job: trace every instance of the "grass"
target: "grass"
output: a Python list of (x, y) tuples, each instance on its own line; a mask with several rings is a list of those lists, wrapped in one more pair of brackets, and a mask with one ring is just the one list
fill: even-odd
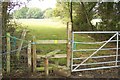
[(24, 26), (28, 26), (29, 32), (29, 37), (26, 37), (30, 39), (33, 37), (31, 36), (36, 36), (36, 39), (43, 40), (49, 40), (47, 39), (51, 40), (54, 39), (52, 40), (56, 39), (60, 40), (58, 39), (62, 40), (67, 39), (66, 30), (66, 25), (62, 24), (61, 23), (61, 22), (54, 21), (54, 23), (52, 20), (48, 20), (34, 19), (28, 19), (30, 20), (26, 19), (21, 19), (17, 21), (21, 22)]

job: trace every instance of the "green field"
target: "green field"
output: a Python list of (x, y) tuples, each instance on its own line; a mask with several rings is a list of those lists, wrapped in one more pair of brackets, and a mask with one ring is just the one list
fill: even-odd
[(66, 30), (66, 25), (61, 23), (60, 21), (56, 21), (48, 19), (43, 19), (45, 20), (39, 19), (18, 19), (20, 20), (16, 20), (21, 23), (26, 27), (26, 25), (29, 31), (29, 37), (36, 36), (36, 39), (43, 40), (50, 40), (59, 39), (57, 40), (67, 39)]

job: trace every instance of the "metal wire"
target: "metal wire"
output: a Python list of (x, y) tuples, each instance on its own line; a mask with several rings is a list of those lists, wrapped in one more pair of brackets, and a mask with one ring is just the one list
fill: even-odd
[(0, 38), (3, 38), (7, 36), (5, 36), (0, 36)]
[(13, 38), (13, 36), (9, 36), (9, 37), (17, 40), (21, 40), (27, 43), (29, 43), (29, 41), (21, 39), (18, 38), (14, 36)]
[[(4, 55), (8, 53), (12, 54), (14, 52), (18, 51), (20, 49), (14, 49), (16, 50), (11, 50), (13, 51), (2, 53), (1, 51), (0, 55)], [(27, 45), (21, 48), (22, 49), (23, 49), (29, 46)]]

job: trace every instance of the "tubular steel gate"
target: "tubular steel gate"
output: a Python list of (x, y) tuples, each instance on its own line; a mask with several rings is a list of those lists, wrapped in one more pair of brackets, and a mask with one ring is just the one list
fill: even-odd
[[(81, 32), (72, 32), (72, 48), (71, 65), (71, 70), (72, 72), (79, 71), (91, 70), (102, 69), (109, 68), (120, 67), (120, 54), (119, 49), (120, 51), (119, 43), (120, 39), (119, 41), (120, 32), (116, 31), (90, 31), (86, 32), (88, 31), (85, 31)], [(100, 37), (97, 39), (101, 38), (101, 40), (98, 40), (98, 41), (91, 37), (92, 36)], [(109, 38), (105, 37), (105, 35), (110, 36)], [(78, 36), (81, 36), (79, 40), (78, 37)]]

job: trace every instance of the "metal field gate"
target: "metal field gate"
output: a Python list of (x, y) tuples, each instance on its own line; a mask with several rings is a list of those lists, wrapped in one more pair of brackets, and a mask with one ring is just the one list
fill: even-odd
[[(79, 71), (91, 70), (102, 69), (109, 68), (120, 67), (120, 54), (119, 50), (120, 50), (119, 44), (120, 40), (119, 41), (120, 32), (116, 31), (84, 31), (82, 32), (72, 32), (72, 48), (71, 65), (71, 70), (72, 72)], [(90, 36), (96, 36), (96, 39), (95, 39)], [(108, 36), (110, 37), (105, 37)]]

